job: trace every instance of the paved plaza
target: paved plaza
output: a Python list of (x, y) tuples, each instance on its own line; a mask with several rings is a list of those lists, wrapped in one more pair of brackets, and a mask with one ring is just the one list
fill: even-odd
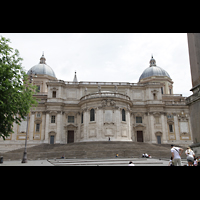
[[(129, 162), (132, 161), (135, 166), (168, 166), (169, 162), (168, 160), (151, 159), (141, 158), (115, 158), (113, 159), (60, 159), (40, 160), (33, 160), (29, 161), (29, 159), (27, 163), (21, 163), (21, 160), (13, 161), (4, 161), (0, 166), (128, 166)], [(186, 164), (187, 162), (186, 160), (182, 160), (182, 165)]]

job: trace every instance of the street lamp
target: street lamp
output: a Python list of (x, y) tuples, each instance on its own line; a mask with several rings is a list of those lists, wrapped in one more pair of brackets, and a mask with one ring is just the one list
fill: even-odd
[[(27, 121), (26, 136), (25, 143), (25, 147), (23, 155), (22, 162), (20, 163), (27, 163), (27, 141), (28, 127), (29, 113), (27, 116)], [(32, 76), (32, 69), (30, 73), (30, 78), (29, 83), (32, 83), (32, 79), (33, 81)], [(35, 72), (35, 77), (37, 77), (37, 75)]]

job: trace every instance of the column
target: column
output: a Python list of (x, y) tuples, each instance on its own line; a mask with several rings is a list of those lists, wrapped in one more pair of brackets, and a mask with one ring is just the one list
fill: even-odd
[(176, 141), (180, 141), (180, 135), (179, 128), (179, 124), (177, 116), (178, 115), (174, 116), (174, 129), (176, 136)]
[(61, 124), (60, 125), (61, 129), (60, 142), (60, 143), (64, 144), (65, 142), (65, 134), (66, 132), (64, 126), (65, 113), (63, 110), (61, 113)]
[(167, 134), (166, 127), (167, 121), (166, 123), (164, 114), (162, 115), (161, 116), (162, 130), (162, 135), (163, 133), (162, 137), (163, 135), (163, 143), (167, 143)]
[(45, 118), (45, 114), (47, 113), (43, 112), (42, 113), (42, 117), (41, 130), (41, 141), (44, 141), (45, 139), (45, 125), (46, 123)]
[(154, 129), (154, 118), (152, 114), (150, 116), (150, 127), (151, 141), (153, 143), (157, 143), (156, 140)]
[(32, 141), (33, 139), (34, 125), (34, 120), (35, 112), (31, 112), (30, 117), (30, 123), (29, 132), (30, 130), (29, 135), (29, 141)]
[(148, 142), (152, 142), (152, 134), (151, 125), (152, 127), (151, 122), (151, 117), (150, 113), (147, 113), (147, 123), (146, 130), (145, 130), (147, 135), (148, 135), (147, 139), (148, 137)]
[(146, 129), (144, 129), (143, 134), (145, 135), (146, 141), (146, 142), (150, 142), (151, 139), (149, 138), (151, 138), (149, 130), (150, 125), (148, 124), (150, 124), (149, 120), (150, 122), (150, 118), (148, 114), (147, 112), (144, 116), (144, 122), (142, 122), (146, 124)]
[(131, 140), (131, 132), (130, 119), (130, 113), (128, 110), (127, 113), (128, 111), (127, 115), (128, 113), (127, 122), (127, 128), (128, 132), (127, 137), (128, 140)]
[(86, 140), (87, 138), (87, 132), (90, 118), (88, 109), (87, 109), (84, 114), (84, 135), (83, 140)]
[[(97, 126), (97, 131), (96, 138), (98, 141), (101, 137), (101, 134), (102, 120), (103, 119), (102, 110), (98, 109), (97, 112), (98, 118), (97, 116), (98, 120), (97, 123), (96, 121), (97, 125), (96, 128)], [(102, 114), (102, 118), (101, 116)]]
[(60, 127), (61, 121), (61, 111), (58, 111), (57, 114), (56, 118), (57, 116), (57, 130), (56, 139), (56, 143), (60, 143), (61, 135), (61, 131)]
[(44, 143), (48, 143), (48, 136), (49, 122), (49, 113), (46, 113), (46, 117), (45, 128), (45, 138), (43, 139), (45, 139)]

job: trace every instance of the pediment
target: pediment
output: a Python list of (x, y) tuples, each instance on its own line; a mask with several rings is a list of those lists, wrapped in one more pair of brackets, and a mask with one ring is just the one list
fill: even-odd
[(36, 119), (34, 120), (35, 124), (41, 124), (42, 122), (42, 120), (40, 119)]
[(140, 127), (145, 128), (147, 126), (145, 124), (141, 123), (139, 124), (134, 124), (133, 127), (136, 128)]
[(65, 126), (63, 127), (69, 129), (70, 128), (77, 129), (79, 127), (77, 125), (69, 123), (70, 124), (68, 124)]

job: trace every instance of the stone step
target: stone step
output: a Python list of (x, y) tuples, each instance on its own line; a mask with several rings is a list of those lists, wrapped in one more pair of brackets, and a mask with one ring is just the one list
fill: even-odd
[[(141, 157), (144, 152), (150, 155), (154, 158), (163, 158), (170, 159), (171, 155), (170, 148), (171, 148), (169, 144), (161, 144), (163, 145), (145, 143), (129, 142), (116, 142), (108, 141), (106, 142), (84, 142), (80, 143), (60, 144), (53, 144), (55, 145), (47, 144), (41, 144), (33, 147), (27, 148), (27, 158), (31, 160), (38, 159), (47, 159), (61, 158), (62, 155), (66, 158), (115, 158), (116, 154), (118, 154), (119, 158), (130, 157)], [(22, 159), (24, 148), (19, 149), (8, 152), (2, 154), (5, 160), (7, 159), (14, 160)]]

